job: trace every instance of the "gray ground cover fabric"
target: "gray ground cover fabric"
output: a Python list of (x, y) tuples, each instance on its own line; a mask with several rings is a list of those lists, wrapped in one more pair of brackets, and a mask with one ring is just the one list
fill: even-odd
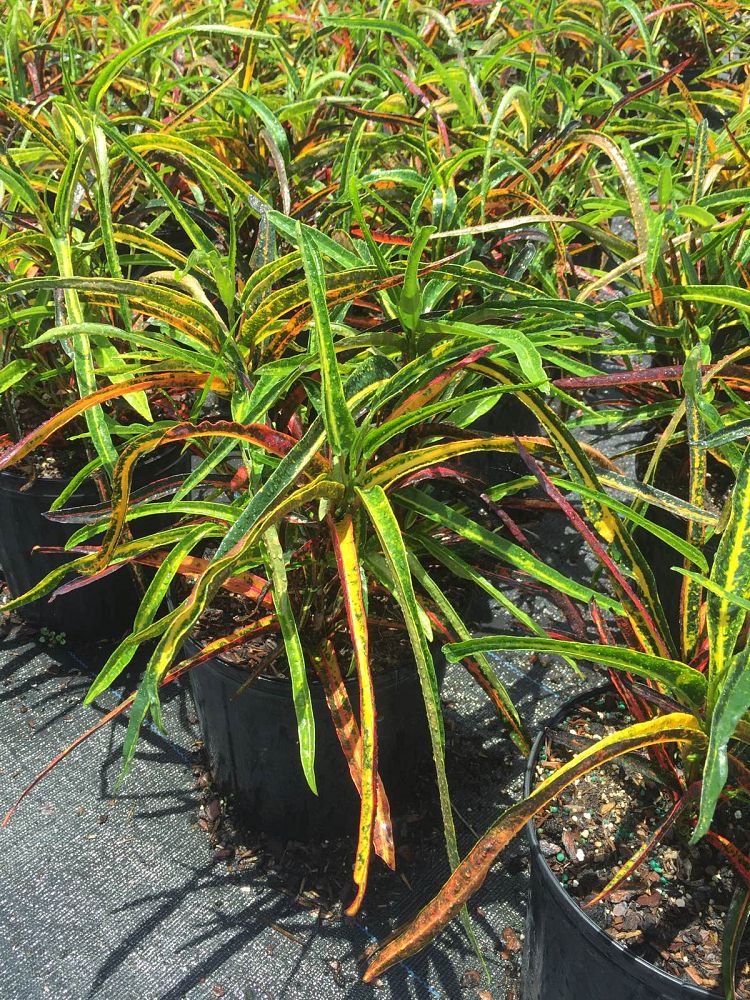
[[(522, 928), (524, 873), (516, 863), (493, 875), (475, 901), (483, 916), (475, 922), (493, 981), (476, 985), (477, 961), (459, 929), (451, 929), (419, 957), (389, 974), (377, 991), (358, 982), (356, 958), (368, 942), (408, 915), (438, 887), (447, 870), (440, 856), (430, 858), (400, 899), (389, 896), (384, 907), (371, 897), (363, 917), (322, 926), (259, 875), (229, 872), (224, 862), (215, 861), (204, 832), (196, 826), (197, 804), (189, 751), (197, 735), (186, 689), (166, 697), (168, 740), (149, 730), (126, 784), (115, 793), (123, 731), (122, 725), (108, 727), (82, 746), (31, 794), (3, 833), (0, 866), (0, 959), (3, 971), (0, 992), (4, 1000), (82, 1000), (93, 997), (115, 1000), (177, 1000), (221, 996), (238, 999), (297, 997), (464, 997), (488, 988), (494, 998), (506, 996), (504, 972), (496, 950), (497, 936), (505, 926)], [(0, 801), (3, 811), (26, 782), (71, 740), (117, 702), (111, 694), (89, 708), (80, 704), (87, 683), (73, 650), (47, 651), (32, 640), (10, 636), (0, 646)], [(509, 660), (497, 666), (527, 712), (539, 719), (551, 712), (571, 680), (563, 671), (535, 679)], [(443, 693), (456, 724), (488, 733), (487, 747), (498, 741), (490, 713), (459, 672), (447, 676)], [(496, 775), (484, 803), (462, 803), (461, 816), (478, 831), (488, 824), (519, 780), (520, 766)], [(471, 845), (472, 834), (458, 822), (462, 850)]]

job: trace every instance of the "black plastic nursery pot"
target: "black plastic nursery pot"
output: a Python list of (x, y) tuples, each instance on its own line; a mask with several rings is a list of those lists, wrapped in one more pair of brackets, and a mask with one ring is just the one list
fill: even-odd
[[(719, 994), (680, 980), (627, 951), (620, 943), (613, 940), (583, 911), (565, 890), (549, 867), (540, 849), (535, 828), (532, 821), (526, 828), (530, 849), (530, 878), (524, 949), (522, 1000), (723, 1000)], [(602, 689), (572, 699), (551, 719), (538, 735), (531, 750), (525, 774), (524, 792), (527, 796), (534, 788), (536, 767), (546, 730), (553, 728), (567, 716), (574, 707), (599, 695)]]
[[(304, 777), (300, 760), (296, 720), (289, 681), (260, 676), (245, 691), (238, 693), (248, 674), (224, 660), (213, 658), (191, 671), (188, 676), (216, 790), (230, 799), (237, 822), (246, 829), (299, 841), (330, 838), (356, 832), (359, 802), (320, 684), (312, 681), (310, 688), (316, 731), (315, 771), (318, 795), (312, 793)], [(419, 764), (431, 756), (430, 742), (421, 688), (414, 663), (409, 663), (374, 677), (377, 720), (379, 770), (394, 815), (410, 803), (420, 779)], [(357, 679), (345, 681), (355, 712), (359, 702)], [(199, 649), (192, 641), (186, 643), (186, 655), (194, 655)], [(445, 666), (435, 657), (439, 680)]]
[[(12, 596), (23, 594), (55, 568), (76, 556), (33, 552), (35, 546), (48, 547), (63, 546), (75, 528), (47, 519), (44, 515), (67, 484), (65, 479), (38, 478), (31, 481), (10, 471), (1, 471), (0, 476), (0, 566)], [(43, 627), (83, 642), (113, 641), (122, 638), (130, 628), (140, 601), (140, 592), (132, 572), (126, 565), (94, 582), (50, 601), (42, 598), (18, 609), (19, 616), (37, 628)], [(144, 460), (136, 469), (132, 488), (137, 489), (175, 472), (189, 469), (189, 455), (181, 455), (179, 447), (168, 447)], [(87, 481), (82, 484), (66, 503), (65, 509), (97, 504), (101, 499), (94, 483)], [(141, 523), (151, 522), (147, 530), (154, 530), (154, 518), (147, 518)], [(134, 522), (133, 533), (138, 534), (138, 523)]]

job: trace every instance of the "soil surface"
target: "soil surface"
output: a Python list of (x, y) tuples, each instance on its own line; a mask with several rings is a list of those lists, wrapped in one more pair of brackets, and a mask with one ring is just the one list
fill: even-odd
[[(62, 432), (58, 432), (45, 443), (36, 449), (21, 462), (9, 470), (14, 475), (27, 476), (31, 482), (37, 478), (61, 480), (70, 478), (89, 460), (84, 441), (72, 441)], [(36, 428), (53, 414), (45, 411), (37, 401), (27, 397), (20, 397), (14, 410), (15, 421), (18, 426), (12, 429), (6, 426), (5, 415), (0, 411), (0, 434), (14, 440)]]
[[(398, 612), (389, 600), (376, 597), (370, 600), (369, 645), (371, 667), (374, 674), (383, 673), (405, 663), (413, 662), (413, 654), (403, 621), (399, 621)], [(224, 636), (268, 613), (264, 608), (260, 610), (253, 600), (221, 589), (213, 599), (211, 606), (200, 617), (191, 636), (200, 647)], [(250, 672), (276, 678), (289, 678), (283, 647), (277, 633), (268, 633), (252, 639), (222, 653), (220, 658)], [(348, 676), (352, 658), (352, 647), (348, 635), (348, 628), (344, 619), (335, 633), (334, 642), (342, 674)], [(303, 647), (307, 647), (305, 631), (301, 628)], [(312, 671), (310, 676), (317, 679)]]
[[(739, 879), (731, 865), (704, 839), (694, 847), (687, 846), (695, 816), (687, 809), (684, 820), (673, 827), (632, 874), (606, 898), (585, 911), (612, 938), (664, 971), (700, 986), (721, 992), (722, 945), (727, 911)], [(670, 794), (650, 778), (650, 762), (646, 753), (630, 755), (626, 764), (612, 763), (574, 782), (537, 820), (538, 841), (548, 864), (570, 895), (583, 905), (594, 899), (640, 846), (647, 843), (673, 806)], [(578, 706), (563, 724), (548, 733), (536, 772), (540, 781), (592, 740), (622, 727), (625, 716), (622, 703), (611, 693), (587, 705)], [(750, 850), (750, 830), (747, 804), (737, 801), (719, 806), (713, 828), (746, 853)], [(750, 997), (750, 935), (746, 935), (737, 962), (737, 997)]]
[[(95, 454), (88, 438), (84, 436), (86, 425), (80, 418), (57, 432), (9, 471), (15, 475), (26, 476), (32, 481), (38, 478), (64, 480), (72, 478)], [(35, 399), (21, 396), (16, 402), (13, 412), (15, 427), (10, 427), (5, 413), (0, 407), (0, 450), (9, 443), (37, 428), (57, 412), (47, 410)], [(169, 397), (161, 392), (148, 393), (152, 408), (158, 416), (160, 411), (174, 417), (187, 419), (189, 415), (189, 403), (192, 398), (192, 393), (175, 393)], [(135, 412), (127, 408), (118, 416), (122, 423), (140, 419)], [(72, 393), (69, 398), (60, 400), (58, 410), (76, 401)], [(104, 406), (105, 410), (112, 411), (120, 405), (119, 401)], [(206, 412), (207, 419), (212, 416), (211, 412)]]

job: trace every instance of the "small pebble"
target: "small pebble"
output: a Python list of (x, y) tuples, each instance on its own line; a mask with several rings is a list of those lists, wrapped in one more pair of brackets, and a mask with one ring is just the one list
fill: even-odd
[(576, 857), (579, 862), (583, 862), (585, 858), (585, 854), (581, 848), (578, 848), (576, 852)]
[(543, 839), (539, 839), (539, 846), (542, 853), (545, 857), (550, 857), (559, 853), (560, 849), (559, 845)]

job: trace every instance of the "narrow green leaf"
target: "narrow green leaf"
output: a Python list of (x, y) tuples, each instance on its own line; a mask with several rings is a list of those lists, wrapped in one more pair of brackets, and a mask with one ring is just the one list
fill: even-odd
[(19, 358), (12, 361), (0, 369), (0, 393), (4, 392), (24, 378), (30, 372), (34, 370), (35, 366), (33, 362), (24, 360)]
[(680, 536), (640, 514), (632, 508), (606, 494), (602, 491), (595, 490), (576, 482), (572, 482), (561, 477), (551, 475), (550, 479), (555, 485), (595, 500), (602, 505), (620, 514), (659, 539), (706, 572), (708, 572), (708, 564), (702, 551), (697, 546), (692, 545)]
[(324, 440), (320, 424), (316, 422), (312, 425), (307, 433), (284, 457), (252, 499), (238, 519), (222, 540), (216, 554), (217, 558), (224, 556), (248, 530), (255, 523), (269, 511), (292, 486), (314, 458)]
[[(473, 657), (475, 668), (479, 670), (486, 689), (491, 690), (492, 698), (502, 722), (510, 736), (522, 753), (528, 754), (530, 746), (529, 740), (509, 692), (499, 679), (487, 657), (480, 653)], [(471, 636), (459, 614), (443, 592), (421, 565), (416, 558), (412, 556), (410, 563), (414, 576), (445, 617), (446, 621), (460, 641), (470, 640)]]
[(450, 662), (457, 662), (462, 656), (491, 651), (527, 651), (552, 653), (616, 668), (663, 684), (675, 695), (696, 711), (702, 707), (705, 697), (707, 683), (703, 674), (687, 664), (622, 647), (537, 637), (521, 637), (501, 635), (473, 639), (466, 642), (446, 645), (444, 651)]
[(456, 321), (420, 321), (418, 330), (452, 337), (461, 336), (473, 336), (484, 340), (489, 343), (493, 342), (509, 349), (515, 356), (523, 374), (530, 383), (544, 392), (549, 391), (549, 381), (544, 370), (542, 358), (536, 346), (521, 330), (487, 325), (479, 325)]
[(704, 440), (700, 442), (705, 448), (712, 448), (750, 436), (750, 419), (744, 419), (732, 423), (708, 435)]
[(442, 545), (427, 535), (417, 534), (413, 536), (419, 541), (430, 555), (442, 563), (456, 578), (467, 580), (479, 587), (490, 597), (495, 600), (532, 633), (542, 636), (546, 635), (528, 614), (511, 601), (503, 591), (494, 586), (486, 577), (458, 555), (453, 547)]
[(282, 634), (292, 685), (292, 692), (298, 730), (300, 757), (307, 782), (313, 793), (317, 794), (314, 766), (315, 762), (315, 725), (304, 655), (288, 590), (285, 558), (276, 527), (272, 526), (264, 532), (263, 543), (273, 588), (273, 598)]
[(705, 757), (699, 816), (691, 841), (694, 845), (707, 832), (710, 827), (719, 797), (726, 783), (728, 772), (727, 747), (734, 734), (737, 725), (750, 707), (750, 647), (746, 647), (742, 652), (736, 655), (726, 669), (710, 719), (708, 748)]
[(714, 594), (718, 597), (747, 611), (750, 611), (750, 600), (731, 593), (719, 586), (713, 581), (699, 574), (681, 567), (674, 566), (670, 568), (676, 572), (691, 579), (695, 580), (700, 586)]
[(449, 397), (427, 405), (423, 405), (387, 420), (370, 430), (364, 437), (362, 448), (363, 454), (372, 457), (386, 442), (394, 437), (402, 435), (405, 430), (412, 426), (425, 422), (430, 418), (446, 411), (454, 411), (462, 404), (478, 401), (496, 402), (503, 394), (516, 390), (517, 386), (487, 388), (464, 394)]
[(518, 545), (480, 526), (470, 519), (425, 493), (410, 488), (399, 492), (396, 499), (411, 509), (416, 511), (443, 528), (447, 527), (506, 563), (526, 573), (532, 578), (585, 603), (595, 598), (600, 606), (616, 610), (622, 606), (615, 600), (563, 575)]
[[(73, 362), (79, 393), (82, 399), (95, 393), (97, 389), (95, 364), (88, 336), (82, 335), (75, 338), (72, 345)], [(85, 419), (95, 448), (104, 468), (109, 472), (116, 461), (117, 455), (101, 405), (98, 404), (85, 411)], [(52, 238), (52, 244), (60, 276), (65, 279), (74, 277), (71, 245), (68, 235)], [(77, 291), (73, 288), (65, 288), (64, 293), (66, 309), (73, 324), (83, 324), (85, 320), (84, 314)]]
[(77, 471), (73, 477), (68, 481), (63, 489), (50, 506), (50, 511), (55, 511), (60, 509), (66, 502), (77, 490), (83, 481), (89, 477), (94, 472), (101, 468), (101, 461), (96, 457)]
[(362, 489), (357, 487), (356, 492), (362, 501), (379, 540), (381, 549), (391, 573), (409, 635), (421, 684), (431, 739), (448, 857), (452, 868), (458, 864), (459, 859), (444, 760), (445, 739), (438, 684), (414, 589), (405, 545), (401, 530), (392, 508), (382, 488), (374, 486)]
[(708, 138), (709, 132), (707, 120), (703, 117), (697, 124), (693, 148), (691, 189), (690, 200), (694, 205), (699, 201), (703, 192), (704, 181), (708, 164)]
[(300, 228), (305, 233), (310, 242), (314, 243), (319, 253), (323, 255), (345, 269), (361, 268), (364, 262), (359, 256), (341, 245), (323, 232), (289, 217), (275, 210), (269, 210), (268, 219), (281, 234), (294, 245), (301, 249), (299, 234)]
[[(240, 80), (240, 87), (243, 92), (247, 92), (251, 84), (258, 52), (260, 39), (257, 35), (249, 35), (246, 40), (240, 58), (242, 69)], [(254, 31), (261, 31), (265, 25), (269, 9), (269, 0), (257, 0), (250, 26)]]
[(666, 492), (628, 477), (623, 476), (605, 469), (598, 472), (598, 478), (601, 484), (622, 492), (645, 504), (649, 504), (666, 511), (683, 520), (693, 520), (714, 528), (718, 522), (718, 516), (714, 513), (704, 510)]
[(327, 436), (334, 454), (339, 455), (346, 454), (355, 435), (355, 425), (347, 404), (337, 360), (326, 299), (325, 275), (321, 259), (313, 240), (307, 235), (307, 231), (300, 225), (297, 231), (318, 340), (324, 415)]
[[(178, 541), (170, 551), (160, 566), (149, 584), (138, 608), (133, 624), (133, 633), (138, 633), (152, 624), (180, 565), (197, 543), (210, 529), (208, 525), (199, 525), (185, 532), (184, 537)], [(138, 649), (139, 644), (130, 634), (112, 653), (89, 688), (84, 700), (84, 704), (89, 704), (113, 683), (131, 661)]]
[[(732, 494), (729, 521), (722, 535), (713, 564), (710, 578), (720, 589), (745, 599), (750, 598), (750, 445), (744, 453)], [(710, 666), (709, 711), (713, 709), (724, 676), (727, 670), (746, 615), (744, 609), (710, 591), (707, 600), (707, 621), (710, 644)]]
[[(704, 400), (701, 373), (702, 347), (698, 345), (691, 350), (684, 364), (682, 381), (685, 397), (686, 430), (689, 447), (689, 501), (696, 506), (704, 506), (707, 469), (706, 449), (699, 444), (705, 435), (705, 427), (701, 410)], [(682, 584), (680, 610), (681, 653), (684, 659), (691, 660), (698, 647), (701, 634), (702, 586), (689, 577), (685, 577)], [(705, 526), (692, 520), (687, 523), (687, 542), (697, 548), (702, 548), (705, 541)]]
[(398, 304), (399, 317), (405, 330), (410, 333), (415, 332), (422, 310), (422, 294), (419, 286), (418, 271), (422, 254), (431, 236), (437, 230), (433, 225), (420, 228), (410, 247), (403, 285)]
[(133, 63), (136, 58), (150, 49), (166, 45), (171, 42), (178, 43), (185, 35), (222, 34), (249, 39), (255, 38), (268, 41), (273, 40), (273, 36), (263, 31), (253, 28), (245, 28), (229, 24), (195, 24), (195, 20), (206, 13), (205, 9), (199, 8), (190, 13), (180, 13), (180, 25), (155, 33), (124, 49), (111, 59), (107, 61), (92, 83), (87, 103), (90, 110), (96, 110), (105, 94), (125, 68)]
[[(97, 176), (96, 199), (103, 244), (110, 274), (117, 280), (123, 277), (114, 235), (110, 197), (110, 166), (105, 134), (97, 125), (92, 124), (92, 143)], [(152, 417), (147, 396), (143, 391), (123, 397), (144, 420), (151, 423)], [(132, 326), (130, 310), (126, 297), (119, 295), (120, 313), (125, 323), (126, 331), (130, 333)], [(97, 347), (111, 363), (119, 360), (119, 354), (109, 343)], [(124, 380), (127, 376), (110, 376), (111, 381), (116, 382)]]
[(116, 792), (122, 784), (130, 769), (135, 752), (140, 731), (149, 710), (151, 702), (151, 695), (147, 683), (147, 678), (144, 678), (138, 690), (129, 714), (129, 720), (123, 747), (121, 770), (115, 785)]

